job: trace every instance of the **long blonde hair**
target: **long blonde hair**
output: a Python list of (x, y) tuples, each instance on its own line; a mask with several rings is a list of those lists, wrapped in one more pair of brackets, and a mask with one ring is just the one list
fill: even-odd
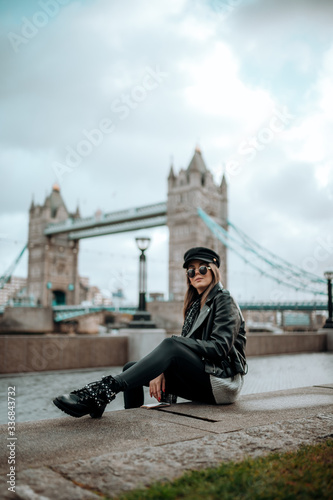
[[(183, 312), (184, 320), (189, 309), (193, 303), (199, 296), (198, 290), (191, 285), (190, 280), (186, 274), (187, 290), (185, 294), (184, 301)], [(213, 263), (207, 263), (211, 269), (212, 275), (212, 280), (208, 287), (203, 293), (201, 298), (200, 309), (204, 305), (210, 292), (217, 283), (221, 281), (221, 277), (220, 272), (217, 266)]]

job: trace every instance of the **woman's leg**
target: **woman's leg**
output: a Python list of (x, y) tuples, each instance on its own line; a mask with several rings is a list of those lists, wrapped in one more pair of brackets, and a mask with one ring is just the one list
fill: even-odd
[[(123, 394), (124, 402), (124, 408), (126, 409), (137, 408), (143, 405), (144, 403), (144, 394), (143, 387), (138, 386), (132, 389), (130, 389), (124, 390)], [(137, 363), (135, 362), (129, 362), (124, 365), (123, 370), (124, 371), (128, 370), (130, 368)]]
[(205, 402), (214, 402), (210, 385), (210, 376), (204, 372), (204, 364), (200, 357), (182, 343), (178, 342), (176, 338), (167, 338), (149, 354), (122, 373), (114, 377), (110, 375), (103, 378), (99, 381), (88, 384), (83, 388), (57, 397), (53, 400), (54, 404), (64, 412), (76, 417), (80, 417), (89, 414), (94, 418), (101, 417), (107, 404), (111, 402), (120, 391), (131, 390), (145, 385), (162, 373), (166, 374), (166, 380), (169, 380), (174, 393), (189, 399)]
[(205, 372), (203, 363), (200, 357), (198, 357), (197, 362), (192, 363), (193, 360), (185, 357), (183, 367), (179, 370), (175, 370), (171, 367), (165, 371), (166, 385), (166, 392), (170, 394), (174, 394), (180, 397), (191, 401), (195, 401), (208, 404), (215, 404), (215, 399), (213, 394), (209, 375)]
[(138, 362), (134, 364), (121, 374), (114, 377), (125, 392), (130, 391), (147, 384), (163, 372), (165, 375), (167, 392), (177, 395), (186, 399), (200, 401), (208, 403), (214, 403), (215, 401), (212, 393), (209, 375), (204, 371), (204, 363), (201, 358), (185, 345), (172, 338), (167, 338), (149, 354)]

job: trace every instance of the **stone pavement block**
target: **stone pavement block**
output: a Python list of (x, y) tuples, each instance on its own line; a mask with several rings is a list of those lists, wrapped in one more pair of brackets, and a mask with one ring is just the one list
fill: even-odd
[[(43, 465), (47, 466), (79, 459), (84, 459), (109, 452), (126, 451), (134, 447), (157, 446), (162, 444), (175, 442), (185, 439), (193, 439), (205, 435), (204, 431), (187, 426), (174, 424), (170, 431), (170, 422), (156, 419), (156, 412), (138, 409), (106, 412), (101, 419), (92, 419), (88, 416), (79, 419), (68, 416), (58, 419), (33, 422), (18, 423), (16, 432), (17, 440), (16, 448), (19, 455), (17, 466), (20, 470), (30, 467)], [(1, 425), (0, 434), (5, 440), (7, 436), (7, 425)], [(7, 469), (6, 463), (0, 467), (0, 473)]]
[(333, 389), (333, 384), (322, 384), (320, 385), (316, 385), (313, 387), (321, 387), (326, 388)]
[(172, 480), (180, 476), (186, 471), (216, 466), (224, 461), (241, 460), (248, 456), (256, 457), (274, 451), (284, 451), (296, 449), (303, 444), (313, 444), (327, 438), (333, 431), (333, 413), (327, 413), (308, 418), (278, 422), (270, 425), (251, 427), (231, 434), (209, 435), (199, 439), (181, 441), (177, 443), (151, 447), (138, 448), (122, 453), (114, 453), (55, 467), (54, 469), (72, 480), (88, 488), (94, 487), (98, 492), (112, 497), (134, 488), (144, 487), (156, 481)]
[(308, 387), (255, 394), (241, 396), (235, 403), (228, 405), (209, 405), (197, 403), (183, 403), (162, 408), (159, 411), (166, 413), (176, 411), (182, 414), (213, 421), (225, 420), (225, 414), (244, 412), (248, 410), (255, 411), (267, 410), (278, 411), (282, 411), (288, 408), (301, 408), (303, 407), (333, 404), (332, 394), (330, 391), (333, 385)]
[(100, 499), (100, 496), (81, 487), (75, 484), (58, 473), (51, 470), (48, 468), (45, 467), (37, 469), (28, 469), (18, 474), (16, 481), (15, 493), (8, 491), (7, 485), (3, 482), (0, 486), (0, 492), (2, 500), (47, 500), (52, 499), (71, 500), (95, 500)]
[(325, 411), (333, 407), (333, 394), (331, 389), (322, 387), (311, 388), (306, 388), (244, 396), (232, 405), (222, 405), (218, 406), (188, 403), (183, 403), (160, 409), (162, 420), (167, 413), (175, 417), (184, 416), (188, 421), (187, 425), (200, 429), (216, 433), (233, 432), (252, 425), (265, 425), (276, 421), (293, 418), (300, 418), (314, 415), (321, 411)]

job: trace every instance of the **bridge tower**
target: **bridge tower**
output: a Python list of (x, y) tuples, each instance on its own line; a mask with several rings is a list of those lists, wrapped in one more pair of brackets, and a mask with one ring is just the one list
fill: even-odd
[(220, 186), (216, 184), (211, 173), (206, 166), (199, 148), (197, 147), (187, 169), (181, 169), (177, 176), (174, 172), (173, 164), (171, 166), (168, 181), (167, 222), (169, 230), (169, 292), (170, 300), (183, 300), (186, 286), (185, 272), (182, 272), (183, 256), (186, 250), (192, 247), (202, 246), (212, 248), (221, 256), (221, 263), (220, 267), (223, 285), (227, 287), (227, 256), (226, 247), (216, 238), (212, 234), (197, 213), (197, 207), (200, 207), (227, 231), (228, 205), (227, 185), (224, 175)]
[(37, 303), (43, 306), (49, 306), (57, 304), (67, 304), (71, 305), (79, 303), (79, 293), (78, 256), (79, 240), (70, 241), (67, 234), (60, 234), (49, 236), (44, 235), (44, 230), (48, 224), (64, 221), (70, 218), (79, 218), (78, 208), (75, 214), (69, 214), (61, 195), (59, 186), (55, 184), (50, 195), (46, 197), (44, 205), (36, 205), (32, 201), (29, 212), (29, 227), (28, 248), (29, 252), (28, 267), (28, 279), (27, 286), (29, 295), (33, 295)]

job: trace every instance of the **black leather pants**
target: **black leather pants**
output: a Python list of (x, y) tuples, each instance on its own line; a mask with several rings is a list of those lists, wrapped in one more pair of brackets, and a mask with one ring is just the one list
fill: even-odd
[(124, 371), (115, 377), (120, 384), (124, 393), (125, 409), (139, 407), (144, 403), (143, 386), (148, 386), (149, 382), (164, 372), (166, 383), (166, 393), (173, 394), (188, 400), (196, 401), (210, 404), (214, 404), (215, 402), (212, 392), (209, 375), (204, 371), (204, 364), (201, 358), (182, 343), (178, 342), (176, 338), (166, 338), (152, 352), (136, 363), (127, 363), (124, 367)]

